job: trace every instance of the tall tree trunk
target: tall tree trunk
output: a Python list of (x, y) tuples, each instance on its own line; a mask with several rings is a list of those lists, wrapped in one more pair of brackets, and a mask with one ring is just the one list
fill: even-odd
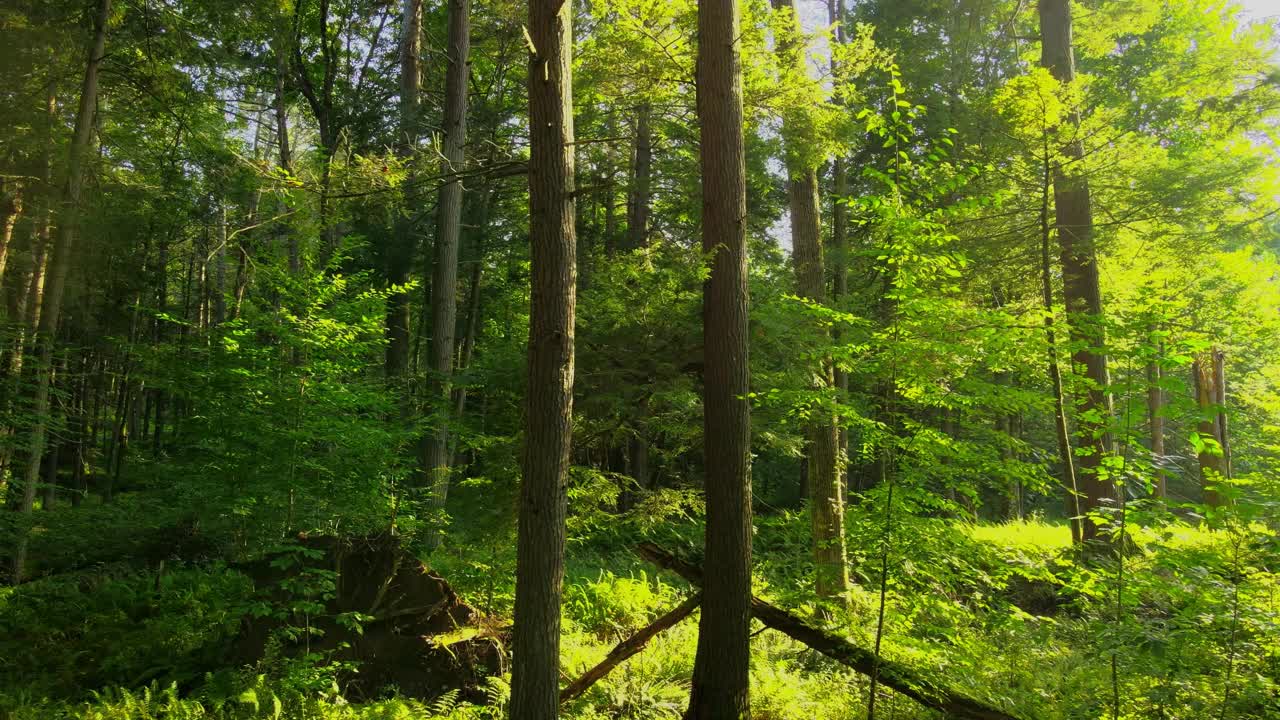
[[(105, 53), (107, 22), (110, 15), (111, 0), (100, 0), (95, 20), (95, 32), (88, 56), (77, 116), (75, 132), (69, 151), (67, 178), (63, 194), (63, 212), (50, 262), (50, 277), (44, 296), (38, 336), (40, 349), (28, 463), (20, 512), (30, 515), (39, 479), (40, 463), (45, 446), (50, 404), (50, 387), (53, 370), (53, 348), (77, 228), (83, 182), (84, 157), (90, 146), (98, 88), (98, 70)], [(24, 527), (20, 531), (14, 555), (13, 582), (17, 584), (23, 580), (30, 530)]]
[(1218, 487), (1228, 476), (1227, 449), (1223, 442), (1224, 435), (1222, 405), (1223, 394), (1219, 386), (1217, 369), (1218, 359), (1221, 354), (1215, 347), (1195, 358), (1193, 372), (1196, 397), (1200, 417), (1197, 426), (1197, 431), (1202, 443), (1202, 448), (1198, 456), (1203, 492), (1203, 503), (1212, 507), (1222, 506), (1223, 499)]
[[(840, 470), (838, 433), (834, 413), (819, 410), (806, 430), (809, 497), (816, 594), (821, 600), (845, 603), (850, 588), (843, 528), (843, 490)], [(805, 146), (813, 141), (812, 128), (793, 121), (785, 122), (781, 133), (787, 146), (788, 188), (793, 255), (799, 295), (821, 305), (826, 302), (826, 281), (822, 243), (817, 168), (804, 165), (799, 158), (812, 155)], [(772, 0), (774, 10), (787, 13), (790, 25), (776, 43), (786, 73), (806, 73), (801, 25), (794, 0)], [(812, 369), (815, 391), (829, 393), (836, 386), (830, 357), (819, 359)], [(817, 334), (826, 335), (825, 327), (815, 323), (813, 329)]]
[[(848, 295), (848, 205), (848, 169), (845, 157), (837, 156), (832, 163), (833, 188), (832, 205), (832, 226), (830, 240), (830, 262), (832, 277), (832, 302), (837, 305)], [(843, 24), (843, 0), (828, 0), (828, 23), (835, 27), (833, 41), (840, 46), (845, 40)], [(849, 485), (848, 430), (842, 426), (838, 431), (838, 454), (842, 488), (847, 489)], [(848, 373), (833, 364), (833, 374), (838, 400), (844, 402), (848, 395), (849, 385)], [(840, 68), (836, 53), (832, 53), (830, 67), (834, 82), (839, 83)], [(839, 327), (832, 330), (834, 344), (840, 345), (841, 335)], [(840, 99), (838, 84), (835, 96)]]
[[(1079, 346), (1073, 357), (1074, 364), (1083, 370), (1087, 385), (1077, 396), (1077, 431), (1080, 446), (1090, 449), (1079, 458), (1077, 483), (1082, 493), (1080, 511), (1086, 515), (1081, 528), (1081, 539), (1086, 542), (1098, 539), (1099, 525), (1088, 515), (1103, 508), (1107, 500), (1115, 498), (1114, 486), (1102, 473), (1103, 459), (1110, 451), (1109, 425), (1111, 410), (1108, 392), (1109, 377), (1105, 349), (1105, 334), (1102, 329), (1103, 311), (1097, 262), (1088, 178), (1074, 174), (1084, 154), (1082, 141), (1074, 137), (1061, 151), (1067, 162), (1077, 165), (1070, 173), (1060, 162), (1055, 164), (1053, 171), (1055, 218), (1064, 282), (1064, 295), (1073, 343)], [(1071, 0), (1040, 0), (1039, 9), (1042, 44), (1042, 63), (1060, 83), (1071, 83), (1075, 77), (1072, 31)], [(1079, 129), (1079, 114), (1073, 112), (1068, 120), (1073, 129)]]
[[(433, 397), (437, 415), (436, 427), (427, 443), (424, 466), (431, 484), (433, 505), (438, 508), (445, 507), (449, 486), (449, 433), (451, 388), (456, 338), (458, 254), (463, 202), (463, 188), (461, 180), (455, 177), (445, 182), (440, 191), (437, 216), (437, 226), (432, 283), (432, 309), (431, 360)], [(446, 75), (443, 155), (451, 171), (460, 172), (464, 166), (469, 72), (469, 0), (449, 0), (448, 67)]]
[(650, 104), (646, 102), (636, 107), (636, 122), (632, 172), (627, 205), (627, 249), (632, 250), (646, 246), (648, 242), (648, 231), (651, 197), (652, 171), (652, 140), (651, 121), (652, 109)]
[[(387, 343), (385, 372), (392, 383), (400, 383), (408, 371), (410, 352), (411, 300), (410, 293), (400, 287), (408, 283), (417, 247), (416, 236), (408, 207), (396, 220), (390, 251), (387, 255), (388, 264), (387, 271), (390, 284), (398, 287), (388, 299), (386, 329)], [(406, 160), (412, 157), (417, 137), (421, 75), (420, 71), (422, 0), (404, 0), (400, 49), (400, 107), (398, 155)], [(408, 387), (401, 387), (405, 408), (409, 406)], [(408, 186), (412, 187), (414, 176), (411, 163)]]
[(212, 313), (212, 326), (221, 325), (226, 319), (226, 247), (228, 240), (227, 217), (225, 199), (219, 201), (217, 212), (217, 250), (213, 253), (214, 275), (212, 289), (213, 308)]
[(1161, 501), (1167, 498), (1167, 474), (1164, 468), (1165, 462), (1165, 420), (1162, 410), (1164, 403), (1164, 393), (1161, 383), (1163, 375), (1160, 363), (1163, 356), (1163, 344), (1156, 336), (1156, 326), (1151, 327), (1154, 356), (1146, 367), (1149, 432), (1149, 443), (1151, 459), (1154, 470), (1153, 496)]
[[(286, 174), (292, 174), (293, 167), (287, 113), (287, 100), (285, 82), (288, 71), (288, 61), (283, 39), (278, 41), (275, 49), (276, 61), (276, 88), (274, 103), (277, 145), (280, 167)], [(301, 251), (297, 234), (286, 230), (286, 250), (289, 274), (296, 277), (301, 271)]]
[[(480, 331), (481, 303), (481, 289), (483, 285), (486, 238), (489, 224), (490, 210), (494, 192), (492, 180), (486, 179), (480, 192), (473, 196), (474, 219), (472, 230), (474, 257), (469, 284), (465, 332), (458, 353), (457, 370), (464, 371), (470, 366)], [(464, 416), (468, 395), (466, 386), (452, 388), (452, 418), (456, 421)], [(450, 466), (452, 466), (457, 443), (451, 442)], [(489, 162), (494, 160), (491, 152)]]
[(0, 176), (0, 289), (5, 285), (4, 276), (14, 228), (23, 208), (23, 199), (22, 188), (15, 183)]
[(560, 615), (567, 498), (566, 489), (571, 442), (576, 276), (574, 120), (572, 98), (572, 3), (561, 0), (530, 0), (527, 31), (530, 48), (528, 83), (530, 136), (529, 185), (531, 268), (531, 296), (522, 481), (520, 487), (513, 640), (515, 655), (512, 670), (511, 716), (525, 720), (549, 720), (557, 716), (558, 698)]
[[(240, 235), (236, 243), (236, 265), (231, 312), (231, 319), (239, 319), (243, 304), (250, 280), (250, 267), (251, 239), (255, 231), (249, 228), (257, 225), (262, 193), (262, 185), (258, 182), (249, 195), (245, 214), (247, 227)], [(262, 146), (264, 135), (264, 126), (263, 121), (264, 107), (260, 104), (255, 114), (254, 126), (253, 155), (255, 162), (262, 159)]]
[[(8, 379), (12, 382), (7, 398), (0, 405), (0, 409), (18, 400), (22, 385), (22, 374), (28, 343), (35, 335), (39, 326), (51, 238), (52, 216), (54, 209), (52, 178), (53, 132), (57, 120), (56, 83), (52, 80), (46, 85), (45, 120), (41, 128), (42, 156), (41, 170), (42, 178), (32, 237), (32, 269), (25, 277), (26, 287), (19, 290), (20, 301), (17, 313), (20, 324), (17, 335), (7, 358)], [(0, 442), (0, 506), (7, 498), (9, 472), (15, 448), (12, 443)], [(0, 427), (0, 439), (11, 436), (16, 432), (13, 426)]]
[(1232, 456), (1227, 411), (1227, 384), (1225, 374), (1225, 353), (1220, 349), (1215, 349), (1213, 355), (1213, 369), (1214, 385), (1216, 394), (1215, 401), (1218, 411), (1216, 418), (1216, 422), (1218, 434), (1217, 439), (1222, 449), (1223, 463), (1223, 476), (1229, 480), (1232, 476)]
[(1046, 132), (1042, 147), (1043, 169), (1039, 221), (1041, 237), (1041, 285), (1049, 376), (1053, 393), (1055, 429), (1066, 512), (1074, 545), (1082, 542), (1081, 506), (1075, 469), (1075, 463), (1068, 424), (1065, 394), (1058, 352), (1054, 315), (1054, 295), (1052, 279), (1050, 210), (1052, 181), (1052, 165), (1048, 134)]
[(702, 181), (702, 250), (710, 259), (710, 274), (703, 287), (704, 369), (704, 463), (706, 496), (705, 565), (715, 569), (706, 579), (687, 719), (692, 720), (749, 720), (749, 648), (751, 581), (751, 511), (747, 261), (742, 72), (740, 58), (740, 8), (737, 0), (703, 0), (698, 4), (697, 105), (700, 133), (700, 166)]

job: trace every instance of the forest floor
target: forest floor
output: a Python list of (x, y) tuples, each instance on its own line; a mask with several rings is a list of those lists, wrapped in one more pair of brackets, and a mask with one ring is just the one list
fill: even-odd
[[(1025, 719), (1108, 717), (1116, 692), (1123, 697), (1124, 717), (1195, 717), (1196, 709), (1216, 716), (1225, 702), (1241, 710), (1230, 717), (1265, 717), (1280, 702), (1274, 692), (1280, 632), (1275, 633), (1276, 576), (1241, 559), (1249, 552), (1229, 532), (1206, 532), (1181, 523), (1137, 532), (1123, 571), (1113, 560), (1086, 566), (1074, 558), (1066, 525), (1037, 521), (985, 524), (906, 517), (897, 518), (885, 543), (883, 516), (866, 506), (850, 509), (848, 527), (854, 583), (847, 612), (837, 612), (826, 627), (865, 648), (876, 644), (881, 574), (885, 572), (883, 654)], [(0, 591), (0, 716), (21, 720), (41, 718), (502, 718), (507, 682), (499, 675), (482, 682), (486, 705), (466, 704), (456, 692), (428, 700), (409, 699), (390, 686), (376, 702), (347, 702), (340, 680), (350, 669), (317, 653), (301, 658), (267, 657), (254, 666), (229, 667), (225, 650), (252, 596), (246, 576), (219, 559), (194, 563), (93, 565)], [(630, 551), (629, 528), (571, 534), (563, 607), (562, 674), (566, 684), (603, 658), (618, 641), (680, 603), (691, 591), (681, 579), (658, 570)], [(758, 624), (753, 640), (753, 716), (759, 720), (837, 720), (866, 704), (868, 681), (848, 668)], [(568, 718), (679, 718), (687, 699), (697, 633), (696, 614), (652, 640), (646, 649), (564, 707)], [(511, 616), (513, 544), (503, 533), (481, 528), (459, 528), (428, 560), (470, 606), (500, 621)], [(757, 516), (755, 555), (757, 594), (804, 616), (813, 616), (813, 598), (808, 588), (808, 520), (800, 510)], [(653, 540), (688, 554), (699, 544), (697, 521), (664, 525)], [(904, 696), (884, 694), (881, 718), (938, 718)]]

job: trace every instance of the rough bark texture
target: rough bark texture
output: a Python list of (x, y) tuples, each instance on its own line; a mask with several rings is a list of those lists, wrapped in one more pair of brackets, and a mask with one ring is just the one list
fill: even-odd
[[(66, 182), (63, 192), (63, 210), (49, 264), (49, 277), (43, 296), (43, 307), (38, 328), (39, 360), (27, 468), (20, 511), (28, 515), (33, 508), (45, 444), (50, 408), (50, 387), (54, 368), (53, 350), (66, 280), (71, 262), (83, 184), (84, 157), (89, 148), (93, 127), (98, 87), (98, 71), (105, 52), (107, 22), (110, 15), (111, 0), (100, 0), (95, 20), (95, 30), (88, 56), (78, 109), (74, 135), (69, 150)], [(22, 582), (29, 538), (28, 531), (21, 530), (15, 551), (12, 576), (14, 584)]]
[(740, 10), (737, 0), (703, 0), (698, 5), (697, 108), (700, 127), (700, 163), (702, 182), (702, 249), (712, 265), (703, 289), (704, 367), (704, 463), (707, 514), (705, 540), (706, 563), (717, 570), (706, 583), (687, 719), (692, 720), (738, 720), (749, 718), (749, 645), (751, 578), (751, 515), (749, 390), (745, 170), (743, 135), (743, 100), (739, 37)]
[[(421, 73), (419, 67), (422, 8), (422, 0), (404, 0), (400, 54), (400, 123), (397, 153), (402, 158), (410, 157), (416, 142)], [(388, 380), (399, 381), (408, 372), (410, 351), (410, 293), (398, 289), (388, 299), (386, 327), (387, 344), (385, 370)], [(389, 283), (394, 286), (402, 286), (408, 283), (416, 247), (413, 223), (407, 211), (396, 219), (391, 246), (387, 255), (387, 274)], [(411, 170), (409, 180), (412, 184), (413, 174)]]
[[(502, 671), (502, 629), (491, 624), (476, 610), (462, 601), (444, 578), (429, 569), (389, 534), (361, 537), (299, 536), (297, 545), (311, 553), (304, 557), (287, 551), (274, 553), (233, 567), (252, 579), (257, 597), (284, 607), (294, 598), (284, 588), (315, 572), (333, 572), (334, 591), (323, 599), (323, 609), (312, 612), (304, 621), (320, 633), (279, 639), (280, 628), (301, 622), (299, 617), (245, 616), (229, 653), (235, 666), (259, 663), (268, 651), (294, 657), (305, 652), (330, 653), (335, 660), (358, 663), (358, 672), (342, 670), (340, 678), (346, 696), (353, 699), (373, 699), (393, 684), (401, 695), (431, 701), (450, 691), (471, 702), (484, 702), (483, 679)], [(346, 612), (364, 615), (359, 631), (337, 619)]]
[(578, 697), (623, 662), (644, 650), (650, 640), (654, 637), (677, 624), (690, 615), (701, 604), (701, 593), (695, 593), (678, 606), (639, 630), (615, 646), (606, 657), (561, 691), (559, 700), (563, 703)]
[(1051, 239), (1050, 210), (1052, 179), (1052, 169), (1048, 138), (1046, 135), (1043, 150), (1043, 176), (1040, 215), (1041, 247), (1041, 280), (1048, 367), (1054, 399), (1055, 432), (1061, 468), (1061, 481), (1073, 542), (1077, 544), (1082, 541), (1081, 510), (1063, 386), (1061, 368), (1059, 363), (1054, 315), (1054, 297), (1050, 249)]
[[(457, 317), (458, 254), (463, 200), (463, 186), (460, 178), (452, 177), (440, 189), (432, 285), (432, 314), (431, 353), (432, 387), (437, 409), (437, 425), (427, 443), (424, 465), (431, 483), (433, 503), (438, 507), (444, 507), (449, 487), (449, 415)], [(443, 156), (452, 171), (461, 171), (463, 167), (466, 127), (469, 48), (469, 0), (449, 0), (448, 67), (446, 78)]]
[(4, 277), (10, 245), (14, 228), (23, 208), (23, 199), (22, 188), (12, 181), (0, 177), (0, 288), (4, 287)]
[(530, 0), (527, 30), (531, 47), (528, 80), (530, 135), (529, 188), (531, 261), (531, 298), (522, 482), (520, 490), (514, 618), (511, 716), (525, 720), (546, 720), (557, 717), (561, 591), (565, 537), (566, 485), (570, 455), (574, 358), (574, 323), (576, 299), (576, 259), (572, 93), (572, 4), (561, 0)]
[(1223, 501), (1217, 487), (1228, 475), (1226, 448), (1223, 444), (1224, 433), (1221, 422), (1222, 396), (1215, 368), (1220, 352), (1213, 348), (1195, 359), (1193, 364), (1196, 398), (1200, 415), (1197, 430), (1205, 448), (1197, 454), (1203, 490), (1203, 500), (1206, 505), (1216, 507), (1222, 505)]
[[(839, 439), (834, 413), (818, 411), (807, 429), (807, 479), (815, 573), (815, 590), (819, 598), (842, 603), (850, 588), (843, 528), (843, 485), (840, 472)], [(788, 188), (791, 234), (798, 295), (821, 305), (826, 301), (825, 267), (821, 239), (820, 202), (816, 167), (801, 166), (795, 158), (807, 156), (802, 146), (811, 141), (812, 129), (793, 122), (785, 122), (782, 132), (784, 140), (789, 145)], [(793, 0), (772, 0), (773, 7), (788, 14), (792, 25), (778, 43), (778, 53), (791, 72), (805, 73), (798, 12)], [(836, 386), (832, 361), (827, 357), (816, 361), (812, 370), (814, 390), (827, 393)], [(827, 332), (820, 326), (815, 326), (815, 333)]]
[[(1053, 177), (1056, 225), (1064, 280), (1064, 297), (1069, 318), (1073, 343), (1081, 347), (1074, 354), (1072, 362), (1083, 371), (1087, 386), (1077, 394), (1077, 434), (1080, 447), (1089, 449), (1079, 457), (1077, 483), (1081, 492), (1080, 511), (1086, 515), (1103, 507), (1115, 494), (1112, 484), (1100, 475), (1102, 460), (1110, 449), (1107, 425), (1110, 414), (1108, 366), (1105, 352), (1097, 349), (1106, 345), (1101, 326), (1103, 311), (1096, 253), (1089, 184), (1086, 178), (1072, 174), (1080, 171), (1078, 164), (1083, 157), (1083, 145), (1077, 138), (1063, 148), (1062, 155), (1067, 164), (1078, 165), (1069, 169), (1062, 163), (1054, 164)], [(1060, 83), (1074, 81), (1075, 71), (1072, 38), (1071, 0), (1041, 0), (1039, 6), (1043, 64)], [(1099, 526), (1086, 517), (1081, 528), (1082, 541), (1097, 540)], [(1073, 127), (1079, 127), (1079, 116), (1073, 112), (1069, 121)]]
[(651, 106), (646, 102), (636, 108), (636, 123), (631, 183), (628, 194), (627, 215), (627, 249), (633, 250), (647, 245), (651, 195), (652, 171), (652, 157)]
[[(750, 602), (750, 613), (760, 622), (864, 675), (877, 674), (879, 682), (915, 700), (926, 707), (941, 711), (946, 717), (961, 720), (1019, 720), (1016, 716), (947, 686), (902, 664), (881, 658), (871, 650), (854, 645), (846, 638), (811, 625), (796, 615), (752, 595)], [(643, 543), (634, 549), (642, 557), (661, 568), (674, 572), (695, 587), (702, 587), (708, 582), (701, 567), (679, 557), (652, 543)]]

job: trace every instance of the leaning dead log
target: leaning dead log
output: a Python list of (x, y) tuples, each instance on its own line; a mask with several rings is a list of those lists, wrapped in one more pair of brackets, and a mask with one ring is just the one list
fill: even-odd
[(236, 665), (253, 665), (273, 651), (286, 654), (321, 653), (337, 661), (354, 663), (357, 671), (343, 674), (344, 691), (352, 699), (370, 699), (392, 685), (403, 695), (430, 701), (455, 689), (462, 700), (484, 701), (484, 678), (503, 672), (503, 631), (461, 600), (444, 578), (430, 570), (393, 537), (383, 534), (367, 537), (300, 537), (296, 543), (258, 560), (235, 567), (253, 581), (260, 607), (271, 610), (245, 615), (230, 657)]
[(579, 697), (594, 684), (605, 677), (618, 665), (642, 651), (653, 637), (677, 624), (692, 613), (701, 604), (701, 592), (696, 592), (678, 606), (655, 620), (615, 646), (606, 657), (561, 691), (559, 698), (561, 704)]
[[(879, 682), (927, 707), (940, 711), (947, 717), (959, 720), (1020, 720), (1017, 716), (969, 696), (921, 674), (903, 664), (877, 657), (872, 651), (854, 645), (845, 638), (813, 626), (798, 616), (753, 596), (752, 601), (753, 616), (764, 624), (864, 675), (876, 674)], [(696, 588), (702, 586), (702, 569), (652, 543), (644, 543), (636, 547), (636, 552), (654, 565), (675, 572)]]

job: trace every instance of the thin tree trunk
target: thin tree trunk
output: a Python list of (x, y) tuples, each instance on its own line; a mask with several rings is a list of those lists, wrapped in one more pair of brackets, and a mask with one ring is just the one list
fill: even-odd
[[(455, 359), (458, 257), (463, 201), (462, 181), (455, 177), (444, 184), (440, 190), (437, 217), (437, 228), (432, 281), (432, 305), (431, 362), (433, 395), (438, 412), (434, 432), (428, 439), (424, 464), (432, 490), (432, 500), (435, 507), (444, 508), (449, 488), (449, 431), (452, 375)], [(470, 45), (469, 0), (449, 0), (448, 54), (450, 63), (446, 75), (443, 155), (450, 168), (458, 172), (464, 167)]]
[[(458, 353), (457, 370), (464, 371), (470, 366), (480, 331), (481, 290), (483, 286), (486, 234), (488, 229), (493, 190), (492, 183), (487, 179), (479, 196), (478, 206), (475, 210), (475, 220), (473, 224), (474, 256), (469, 285), (467, 307), (467, 321), (464, 334)], [(452, 416), (455, 422), (464, 416), (468, 396), (467, 387), (453, 387), (452, 400), (453, 407)], [(457, 442), (451, 442), (450, 466), (452, 466)]]
[(1052, 280), (1050, 207), (1052, 182), (1052, 168), (1048, 134), (1043, 139), (1043, 179), (1041, 189), (1040, 223), (1041, 241), (1041, 284), (1048, 366), (1048, 370), (1054, 399), (1054, 414), (1055, 428), (1065, 506), (1073, 541), (1077, 545), (1082, 541), (1081, 509), (1075, 471), (1075, 463), (1071, 443), (1061, 369), (1058, 358), (1054, 312), (1054, 296)]
[(648, 245), (648, 231), (651, 197), (652, 171), (652, 141), (651, 122), (652, 108), (648, 102), (639, 105), (636, 109), (636, 130), (631, 183), (628, 194), (627, 213), (627, 250), (633, 250)]
[[(293, 170), (287, 114), (287, 99), (285, 89), (285, 79), (288, 72), (288, 60), (283, 44), (284, 40), (279, 40), (275, 49), (276, 59), (276, 90), (274, 106), (276, 125), (276, 133), (280, 167), (286, 173), (291, 175)], [(286, 253), (290, 275), (297, 276), (301, 271), (301, 253), (297, 233), (286, 231)]]
[(566, 487), (570, 456), (574, 365), (574, 326), (577, 285), (574, 187), (575, 166), (572, 91), (572, 4), (561, 0), (530, 0), (527, 32), (530, 48), (528, 83), (530, 138), (529, 187), (531, 266), (531, 288), (523, 466), (519, 507), (513, 640), (515, 655), (512, 668), (511, 716), (523, 720), (551, 720), (558, 715), (560, 612), (567, 502)]
[[(392, 244), (388, 257), (388, 281), (397, 288), (388, 299), (386, 329), (387, 343), (385, 371), (388, 379), (394, 384), (402, 383), (409, 366), (411, 313), (411, 294), (402, 288), (409, 280), (417, 245), (410, 209), (405, 207), (405, 212), (396, 218)], [(419, 64), (421, 35), (422, 0), (405, 0), (403, 5), (402, 32), (400, 47), (400, 122), (397, 152), (402, 158), (410, 159), (416, 145), (421, 75)], [(400, 387), (406, 411), (411, 406), (408, 387)], [(413, 187), (415, 175), (411, 162), (407, 186)]]
[(226, 318), (226, 247), (228, 240), (227, 218), (225, 200), (220, 200), (217, 212), (217, 239), (218, 245), (212, 259), (214, 266), (214, 279), (212, 287), (213, 298), (212, 325), (217, 326), (225, 322)]
[(23, 207), (23, 188), (0, 176), (0, 289), (5, 286), (5, 271), (14, 228), (21, 214)]
[[(833, 189), (830, 266), (832, 274), (832, 303), (838, 306), (848, 294), (847, 246), (848, 242), (848, 172), (845, 157), (837, 156), (832, 163)], [(838, 429), (838, 458), (842, 493), (849, 487), (848, 432), (844, 426)], [(835, 28), (833, 39), (838, 46), (844, 42), (845, 35), (843, 25), (843, 0), (828, 0), (828, 21)], [(848, 373), (833, 364), (833, 375), (838, 401), (845, 402), (849, 389)], [(836, 53), (832, 53), (830, 66), (835, 82), (839, 83), (840, 68)], [(833, 342), (838, 346), (841, 341), (841, 333), (838, 327), (832, 330)], [(837, 85), (836, 93), (839, 100), (839, 89)]]
[(1227, 384), (1225, 374), (1225, 353), (1219, 349), (1215, 349), (1213, 356), (1213, 368), (1214, 386), (1216, 394), (1215, 401), (1218, 410), (1216, 421), (1218, 434), (1217, 439), (1222, 449), (1224, 478), (1229, 480), (1232, 476), (1232, 456), (1227, 411)]
[(1201, 477), (1204, 504), (1213, 507), (1219, 507), (1224, 503), (1218, 487), (1227, 477), (1226, 454), (1221, 444), (1222, 432), (1219, 421), (1221, 415), (1219, 401), (1221, 394), (1217, 386), (1215, 369), (1217, 349), (1213, 348), (1197, 357), (1193, 363), (1193, 372), (1196, 397), (1200, 417), (1196, 427), (1203, 447), (1197, 456)]
[[(22, 384), (22, 373), (28, 342), (35, 336), (39, 326), (51, 238), (52, 216), (54, 210), (52, 183), (53, 128), (57, 121), (56, 84), (51, 80), (46, 87), (46, 121), (42, 127), (42, 187), (39, 195), (32, 240), (32, 269), (26, 276), (26, 290), (18, 293), (22, 299), (17, 312), (20, 322), (17, 336), (7, 358), (8, 377), (12, 383), (5, 405), (18, 401)], [(0, 443), (0, 503), (4, 503), (7, 496), (10, 465), (13, 458), (14, 446), (9, 443)], [(8, 426), (0, 429), (0, 439), (15, 434), (15, 428)]]
[[(839, 457), (839, 437), (834, 414), (828, 411), (815, 412), (813, 424), (806, 428), (809, 500), (816, 594), (823, 601), (845, 604), (849, 589), (849, 580), (843, 528), (843, 493)], [(788, 187), (793, 255), (799, 295), (821, 305), (826, 301), (825, 265), (821, 240), (820, 203), (816, 167), (807, 166), (799, 159), (809, 155), (805, 146), (812, 141), (812, 128), (793, 121), (784, 123), (782, 134), (787, 147)], [(798, 11), (793, 0), (772, 0), (774, 9), (788, 14), (789, 26), (777, 41), (777, 51), (788, 73), (802, 74), (806, 72)], [(828, 394), (835, 386), (832, 360), (827, 357), (819, 360), (811, 370), (814, 376), (814, 390)], [(815, 323), (814, 331), (826, 336), (824, 327)]]
[(751, 513), (747, 263), (746, 238), (746, 181), (743, 130), (743, 92), (740, 53), (740, 9), (737, 0), (702, 0), (698, 6), (697, 96), (702, 186), (702, 249), (710, 264), (710, 274), (703, 287), (704, 371), (704, 463), (706, 496), (705, 563), (718, 571), (707, 576), (687, 718), (691, 720), (749, 720), (749, 644), (751, 584)]
[[(250, 280), (250, 262), (252, 230), (245, 230), (240, 235), (236, 243), (236, 271), (234, 280), (231, 319), (240, 318), (245, 297)], [(246, 209), (246, 226), (251, 227), (257, 225), (262, 193), (262, 184), (256, 184), (249, 196)], [(254, 126), (253, 155), (255, 162), (262, 159), (262, 145), (264, 133), (263, 115), (265, 109), (260, 105), (255, 114)]]
[[(1074, 175), (1084, 154), (1082, 142), (1075, 137), (1062, 149), (1066, 160), (1076, 166), (1069, 171), (1060, 164), (1055, 164), (1053, 171), (1055, 218), (1064, 282), (1064, 297), (1073, 342), (1079, 346), (1073, 357), (1074, 364), (1083, 369), (1088, 386), (1077, 396), (1077, 433), (1080, 445), (1089, 449), (1078, 461), (1077, 485), (1082, 492), (1080, 510), (1085, 516), (1081, 529), (1081, 540), (1086, 542), (1098, 539), (1099, 525), (1088, 515), (1103, 508), (1116, 494), (1111, 482), (1102, 476), (1103, 458), (1110, 452), (1109, 425), (1111, 410), (1108, 392), (1109, 379), (1105, 350), (1105, 334), (1102, 329), (1103, 310), (1094, 237), (1089, 183), (1086, 177)], [(1075, 77), (1072, 31), (1071, 0), (1040, 0), (1039, 9), (1042, 43), (1042, 63), (1060, 83), (1071, 83)], [(1072, 112), (1069, 120), (1072, 130), (1079, 129), (1079, 113)]]
[[(101, 0), (95, 19), (95, 31), (87, 62), (76, 121), (75, 133), (70, 146), (62, 216), (50, 263), (50, 279), (44, 296), (38, 336), (40, 347), (39, 361), (28, 464), (20, 511), (28, 515), (32, 510), (39, 477), (40, 461), (45, 447), (50, 405), (50, 387), (53, 370), (53, 348), (79, 217), (80, 202), (83, 185), (84, 157), (90, 146), (98, 88), (98, 70), (105, 53), (107, 22), (110, 15), (111, 0)], [(13, 581), (16, 585), (23, 580), (30, 530), (24, 527), (20, 532), (14, 556)]]
[(1164, 392), (1161, 386), (1163, 375), (1160, 363), (1163, 355), (1163, 343), (1155, 338), (1156, 327), (1152, 326), (1152, 331), (1155, 355), (1146, 366), (1150, 447), (1151, 460), (1154, 470), (1153, 496), (1161, 501), (1167, 498), (1167, 474), (1164, 468), (1166, 462), (1165, 455), (1165, 419), (1162, 411), (1164, 404)]
[(59, 468), (59, 457), (61, 453), (61, 444), (51, 444), (46, 454), (44, 472), (43, 494), (41, 507), (43, 511), (49, 511), (54, 508)]

